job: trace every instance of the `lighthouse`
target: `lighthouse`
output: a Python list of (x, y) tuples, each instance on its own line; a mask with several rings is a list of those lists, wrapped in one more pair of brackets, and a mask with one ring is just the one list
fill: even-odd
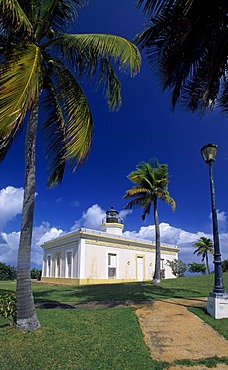
[(102, 231), (112, 234), (118, 235), (122, 235), (122, 232), (124, 227), (122, 218), (119, 216), (119, 212), (112, 207), (111, 208), (111, 209), (107, 211), (106, 212), (106, 217), (102, 220), (102, 224), (100, 227)]

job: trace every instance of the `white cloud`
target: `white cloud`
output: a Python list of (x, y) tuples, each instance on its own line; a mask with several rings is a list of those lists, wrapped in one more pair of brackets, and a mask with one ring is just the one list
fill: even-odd
[[(180, 247), (179, 258), (187, 263), (195, 261), (201, 262), (200, 258), (193, 254), (194, 249), (193, 244), (202, 236), (213, 239), (212, 235), (204, 232), (200, 231), (194, 233), (178, 228), (172, 226), (164, 222), (160, 224), (161, 242), (164, 244), (169, 244), (176, 245), (179, 249)], [(47, 222), (43, 222), (40, 226), (34, 227), (33, 234), (31, 261), (31, 266), (41, 266), (43, 249), (39, 246), (47, 241), (59, 237), (67, 232), (53, 227)], [(4, 233), (0, 234), (0, 261), (16, 266), (17, 262), (17, 255), (20, 232), (15, 231), (11, 233)], [(70, 231), (83, 227), (99, 230), (102, 219), (106, 216), (106, 212), (101, 207), (96, 204), (94, 204), (84, 212), (81, 218), (75, 222)], [(122, 235), (130, 237), (144, 239), (155, 240), (155, 228), (153, 224), (146, 227), (144, 226), (137, 231), (125, 231)], [(0, 207), (0, 216), (7, 203), (7, 200), (10, 194), (17, 199), (22, 199), (23, 189), (17, 189), (10, 187), (8, 187), (0, 192), (0, 199), (5, 206)], [(228, 232), (224, 230), (219, 235), (222, 255), (222, 259), (228, 259)], [(225, 212), (218, 211), (218, 218), (225, 226), (227, 219)], [(12, 207), (15, 211), (9, 212), (7, 220), (9, 220), (16, 214), (19, 207)], [(131, 211), (126, 210), (120, 212), (120, 217), (125, 218)], [(211, 265), (213, 266), (212, 261), (211, 257)]]
[[(63, 234), (63, 230), (54, 227), (50, 227), (50, 223), (44, 222), (39, 226), (34, 228), (33, 231), (32, 247), (31, 256), (31, 265), (40, 267), (42, 263), (42, 258), (43, 250), (41, 247), (42, 244), (47, 241), (56, 238), (62, 234)], [(11, 233), (1, 233), (0, 240), (0, 258), (1, 262), (12, 265), (17, 266), (17, 258), (19, 242), (20, 232), (13, 232)]]
[[(106, 217), (106, 213), (99, 205), (95, 204), (88, 208), (86, 212), (85, 213), (84, 211), (82, 216), (79, 220), (75, 221), (74, 225), (71, 228), (71, 230), (75, 230), (82, 227), (89, 228), (97, 230), (99, 230), (102, 223), (102, 220)], [(120, 211), (119, 216), (124, 220), (127, 216), (127, 215), (132, 213), (132, 210), (124, 210)]]
[(24, 191), (23, 188), (16, 188), (12, 186), (7, 186), (7, 187), (0, 190), (0, 230), (3, 230), (7, 223), (16, 216), (22, 212), (23, 195)]
[[(194, 250), (193, 245), (200, 237), (204, 236), (213, 240), (213, 236), (204, 232), (200, 231), (194, 233), (183, 230), (172, 226), (167, 223), (161, 223), (160, 228), (161, 242), (164, 244), (173, 244), (180, 248), (179, 257), (182, 260), (187, 263), (195, 261), (196, 263), (197, 261), (201, 262), (197, 256), (192, 254)], [(155, 229), (154, 225), (150, 225), (146, 227), (141, 227), (138, 232), (134, 231), (132, 232), (128, 231), (124, 232), (124, 235), (129, 237), (147, 239), (154, 241), (155, 239)], [(220, 242), (222, 255), (222, 259), (228, 259), (228, 232), (223, 232), (225, 233), (220, 233)]]
[(71, 230), (75, 230), (81, 227), (89, 228), (94, 229), (99, 229), (102, 222), (102, 219), (106, 216), (106, 212), (99, 206), (96, 204), (94, 204), (94, 205), (88, 208), (86, 212), (83, 212), (83, 214), (81, 218), (79, 220), (75, 221), (74, 225), (71, 228)]
[[(220, 231), (224, 231), (225, 228), (226, 230), (227, 224), (227, 216), (225, 212), (223, 211), (216, 210), (217, 216), (218, 226)], [(212, 220), (212, 212), (209, 216), (210, 220)]]

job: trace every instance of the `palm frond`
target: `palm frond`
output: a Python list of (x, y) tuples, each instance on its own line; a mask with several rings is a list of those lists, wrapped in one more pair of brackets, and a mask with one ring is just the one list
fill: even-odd
[(31, 108), (33, 104), (37, 104), (38, 99), (41, 91), (43, 82), (42, 78), (43, 74), (42, 71), (44, 67), (41, 50), (36, 44), (28, 44), (15, 50), (11, 57), (11, 58), (6, 67), (1, 69), (0, 74), (0, 154), (0, 158), (2, 160), (13, 137), (22, 123), (25, 117), (27, 111)]
[(159, 198), (164, 201), (171, 206), (174, 211), (176, 207), (176, 204), (173, 198), (171, 198), (167, 189), (168, 181), (168, 168), (167, 164), (160, 164), (156, 159), (152, 159), (149, 163), (141, 162), (136, 166), (136, 170), (131, 172), (127, 177), (136, 185), (130, 189), (126, 190), (126, 193), (123, 199), (130, 198), (134, 198), (126, 206), (126, 208), (130, 208), (139, 206), (143, 208), (142, 218), (144, 221), (146, 215), (150, 213), (151, 206), (155, 205), (155, 203)]
[(128, 72), (133, 76), (139, 72), (141, 61), (141, 57), (138, 48), (131, 42), (119, 36), (103, 34), (65, 34), (49, 43), (58, 46), (63, 54), (63, 55), (67, 57), (69, 61), (75, 65), (75, 62), (80, 73), (85, 73), (89, 75), (94, 75), (96, 72), (99, 59), (107, 59), (110, 63), (111, 61), (121, 69)]
[(3, 29), (7, 30), (9, 29), (14, 31), (15, 32), (19, 32), (17, 31), (22, 30), (23, 34), (30, 38), (33, 33), (33, 26), (30, 21), (23, 9), (20, 5), (20, 1), (14, 0), (0, 0), (0, 17), (2, 20)]
[[(215, 107), (222, 89), (222, 83), (227, 74), (228, 65), (227, 60), (227, 18), (228, 6), (226, 1), (210, 2), (207, 7), (204, 3), (194, 0), (166, 0), (162, 1), (148, 0), (139, 0), (140, 5), (145, 4), (149, 22), (145, 30), (137, 36), (136, 41), (138, 45), (146, 50), (151, 67), (157, 71), (164, 90), (170, 89), (173, 109), (179, 101), (185, 109), (189, 109), (193, 111), (199, 111), (202, 116), (207, 110)], [(157, 3), (157, 7), (156, 11), (152, 11), (156, 5)]]
[(101, 59), (100, 61), (99, 78), (98, 76), (97, 87), (98, 87), (103, 84), (104, 93), (106, 96), (108, 102), (109, 108), (111, 111), (118, 110), (122, 103), (120, 82), (115, 73), (110, 62), (106, 59)]
[(78, 9), (83, 7), (87, 4), (87, 0), (50, 0), (49, 2), (43, 3), (40, 14), (40, 20), (39, 25), (36, 32), (37, 37), (39, 40), (52, 29), (56, 34), (63, 32), (68, 26), (69, 22), (73, 22), (76, 18), (78, 13)]
[(134, 187), (130, 189), (126, 190), (126, 193), (124, 197), (122, 198), (125, 199), (130, 197), (134, 197), (136, 196), (140, 197), (144, 197), (145, 195), (149, 193), (150, 195), (150, 191), (148, 189), (139, 187), (135, 186), (137, 187)]
[(48, 178), (48, 187), (51, 187), (61, 182), (64, 174), (66, 158), (66, 153), (67, 137), (65, 120), (64, 115), (62, 109), (61, 103), (58, 98), (58, 95), (54, 86), (50, 78), (46, 77), (46, 87), (47, 93), (44, 99), (44, 107), (47, 115), (44, 120), (43, 126), (44, 134), (44, 139), (46, 143), (46, 157), (49, 163), (48, 170), (49, 175)]
[(67, 138), (66, 151), (66, 155), (65, 159), (74, 163), (76, 162), (75, 168), (83, 163), (87, 156), (91, 147), (93, 126), (93, 121), (88, 102), (82, 89), (77, 81), (68, 69), (64, 65), (55, 63), (55, 68), (58, 75), (58, 79), (56, 91), (59, 91), (59, 100), (62, 100), (63, 104), (63, 108), (66, 124), (66, 132)]

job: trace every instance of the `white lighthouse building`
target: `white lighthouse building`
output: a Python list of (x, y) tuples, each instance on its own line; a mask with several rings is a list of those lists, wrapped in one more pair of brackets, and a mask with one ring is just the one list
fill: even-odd
[[(81, 228), (56, 239), (47, 242), (42, 245), (43, 251), (43, 257), (42, 280), (44, 282), (72, 285), (101, 284), (130, 282), (145, 281), (152, 280), (155, 266), (155, 244), (147, 240), (127, 237), (123, 233), (124, 225), (118, 211), (113, 208), (106, 212), (106, 216), (102, 221), (100, 231), (91, 229)], [(178, 259), (178, 253), (179, 249), (173, 245), (161, 245), (161, 270), (163, 278), (174, 278), (170, 267), (166, 265), (166, 260), (171, 260)]]

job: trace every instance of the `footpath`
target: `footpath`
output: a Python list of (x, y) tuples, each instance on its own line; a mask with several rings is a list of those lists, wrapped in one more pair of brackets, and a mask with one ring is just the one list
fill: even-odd
[[(158, 361), (164, 361), (172, 363), (176, 360), (184, 360), (182, 359), (197, 360), (212, 357), (228, 357), (228, 341), (221, 335), (195, 315), (188, 310), (187, 306), (206, 307), (206, 299), (199, 298), (193, 299), (170, 299), (158, 300), (151, 302), (131, 304), (134, 309), (143, 333), (145, 342), (150, 350), (152, 358)], [(170, 365), (169, 370), (208, 370), (207, 366), (186, 366), (178, 365), (174, 366)], [(219, 370), (228, 369), (228, 365), (218, 363), (217, 367), (209, 368)]]

